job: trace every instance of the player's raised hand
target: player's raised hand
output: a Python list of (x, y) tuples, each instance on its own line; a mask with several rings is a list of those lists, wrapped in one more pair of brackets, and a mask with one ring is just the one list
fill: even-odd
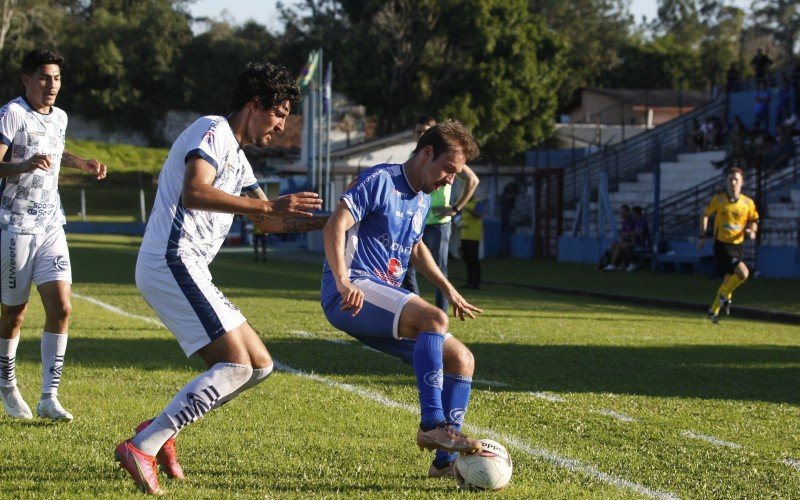
[(52, 166), (48, 155), (42, 154), (35, 154), (29, 158), (22, 163), (22, 172), (26, 173), (31, 172), (35, 170), (49, 170)]
[(453, 290), (450, 297), (448, 299), (452, 305), (453, 315), (463, 321), (468, 317), (475, 320), (475, 313), (481, 314), (483, 311), (467, 302), (457, 291)]
[(313, 211), (322, 209), (322, 200), (317, 193), (309, 192), (300, 192), (282, 196), (268, 202), (271, 206), (272, 210), (269, 215), (274, 217), (297, 216), (313, 216)]
[(338, 283), (337, 288), (342, 297), (340, 310), (345, 311), (352, 310), (352, 316), (356, 316), (363, 307), (364, 295), (362, 291), (351, 283)]
[(88, 173), (95, 176), (97, 180), (101, 180), (105, 178), (107, 174), (107, 166), (101, 163), (95, 159), (90, 159), (86, 161), (84, 169)]

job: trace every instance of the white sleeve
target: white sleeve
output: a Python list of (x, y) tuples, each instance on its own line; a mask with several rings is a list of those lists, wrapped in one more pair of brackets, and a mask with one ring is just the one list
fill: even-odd
[(13, 140), (17, 133), (22, 128), (24, 121), (24, 113), (19, 106), (11, 105), (14, 103), (9, 103), (0, 110), (0, 139), (4, 144), (10, 148)]
[(203, 117), (194, 122), (191, 127), (187, 138), (184, 162), (193, 157), (199, 157), (203, 159), (213, 166), (217, 171), (224, 156), (226, 149), (222, 135), (217, 129), (224, 119), (220, 117)]

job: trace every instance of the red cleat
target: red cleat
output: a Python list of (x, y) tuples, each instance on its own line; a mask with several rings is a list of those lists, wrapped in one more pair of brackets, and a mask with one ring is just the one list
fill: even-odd
[(119, 462), (121, 467), (127, 470), (141, 491), (148, 494), (160, 496), (164, 495), (164, 491), (160, 487), (157, 476), (157, 469), (156, 458), (145, 454), (134, 446), (129, 439), (119, 444), (115, 450), (115, 459)]
[[(157, 461), (163, 471), (168, 477), (179, 480), (185, 479), (185, 475), (181, 466), (177, 460), (177, 455), (176, 442), (175, 438), (170, 438), (159, 451), (156, 456)], [(135, 433), (139, 433), (151, 423), (153, 419), (149, 419), (139, 424), (135, 429)]]

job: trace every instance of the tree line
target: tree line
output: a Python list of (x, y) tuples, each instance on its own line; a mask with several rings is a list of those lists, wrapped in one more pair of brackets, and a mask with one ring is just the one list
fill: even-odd
[(648, 22), (633, 20), (627, 0), (306, 0), (297, 5), (279, 7), (281, 29), (276, 33), (253, 21), (233, 26), (223, 20), (193, 18), (189, 12), (190, 0), (3, 0), (0, 22), (0, 92), (5, 102), (19, 93), (19, 63), (25, 53), (38, 45), (56, 48), (66, 56), (64, 88), (59, 104), (71, 111), (116, 126), (123, 124), (158, 141), (154, 128), (168, 110), (189, 110), (205, 113), (226, 113), (230, 83), (247, 61), (255, 60), (280, 61), (298, 74), (311, 50), (321, 48), (334, 66), (334, 87), (377, 118), (379, 133), (406, 127), (420, 113), (457, 117), (474, 130), (486, 157), (509, 158), (543, 142), (551, 133), (555, 115), (572, 101), (580, 87), (707, 89), (724, 83), (727, 71), (733, 67), (746, 76), (753, 72), (748, 63), (758, 47), (766, 49), (779, 68), (795, 64), (800, 26), (800, 8), (795, 0), (754, 0), (748, 13), (722, 0), (658, 0), (658, 17)]

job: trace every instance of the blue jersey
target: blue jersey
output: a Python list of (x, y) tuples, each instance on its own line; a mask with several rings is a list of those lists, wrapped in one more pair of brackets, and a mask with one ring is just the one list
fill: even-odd
[[(354, 279), (360, 277), (374, 277), (394, 286), (400, 286), (406, 272), (413, 245), (419, 242), (423, 234), (426, 215), (430, 206), (430, 196), (420, 192), (414, 192), (407, 179), (402, 164), (381, 164), (362, 172), (352, 186), (339, 198), (345, 202), (356, 223), (346, 234), (345, 262), (349, 270), (349, 278)], [(332, 284), (332, 274), (326, 260), (323, 270), (323, 288), (327, 288), (324, 283)]]

